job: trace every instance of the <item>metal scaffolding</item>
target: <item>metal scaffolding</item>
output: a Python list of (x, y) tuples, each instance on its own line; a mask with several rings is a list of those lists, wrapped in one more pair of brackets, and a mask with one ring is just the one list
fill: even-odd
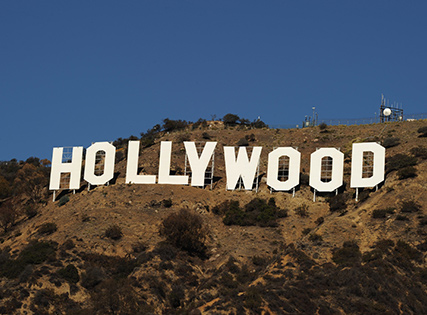
[[(209, 162), (207, 167), (205, 171), (204, 182), (204, 186), (210, 185), (210, 187), (211, 191), (213, 188), (214, 177), (215, 155), (215, 151), (214, 151)], [(200, 157), (202, 153), (205, 146), (206, 142), (200, 141), (196, 142), (195, 143), (196, 149), (199, 157)], [(185, 154), (185, 164), (184, 175), (189, 175), (190, 177), (192, 173), (187, 154)]]

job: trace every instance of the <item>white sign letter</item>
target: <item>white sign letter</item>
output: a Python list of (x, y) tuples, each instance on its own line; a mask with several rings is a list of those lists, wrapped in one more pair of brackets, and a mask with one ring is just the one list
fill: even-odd
[[(276, 149), (269, 153), (268, 157), (267, 180), (267, 185), (277, 191), (287, 191), (291, 189), (299, 184), (300, 160), (301, 155), (298, 151), (291, 147), (281, 147)], [(279, 167), (279, 158), (286, 155), (289, 159), (288, 172), (288, 179), (285, 181), (279, 181), (278, 177)]]
[(227, 186), (227, 190), (234, 190), (237, 183), (240, 177), (242, 177), (243, 183), (246, 190), (252, 190), (253, 183), (259, 162), (260, 157), (262, 149), (262, 147), (253, 147), (251, 156), (251, 160), (249, 161), (246, 149), (246, 147), (239, 147), (238, 156), (236, 160), (234, 147), (224, 147), (225, 163), (226, 168)]
[[(98, 142), (93, 144), (87, 149), (86, 154), (86, 158), (84, 176), (85, 180), (92, 185), (102, 185), (106, 183), (114, 177), (114, 173), (115, 155), (116, 149), (113, 145), (108, 142)], [(104, 162), (104, 167), (103, 174), (99, 176), (95, 175), (96, 155), (98, 151), (105, 151)]]
[(73, 147), (72, 158), (70, 162), (62, 163), (63, 151), (62, 147), (57, 148), (53, 148), (52, 163), (51, 168), (50, 183), (49, 190), (58, 190), (60, 187), (60, 177), (61, 173), (70, 173), (70, 180), (68, 189), (80, 189), (80, 182), (82, 161), (83, 151), (83, 147)]
[[(377, 143), (373, 142), (367, 143), (354, 143), (352, 149), (352, 157), (351, 180), (351, 188), (368, 187), (373, 187), (380, 183), (384, 180), (385, 160), (385, 148)], [(373, 167), (373, 173), (371, 177), (367, 178), (363, 178), (363, 152), (372, 152), (373, 156), (373, 161), (372, 159)]]
[(156, 184), (156, 175), (137, 175), (138, 167), (139, 149), (140, 145), (140, 141), (129, 141), (128, 146), (127, 168), (126, 173), (126, 179), (125, 183), (144, 184)]
[(211, 158), (215, 149), (217, 142), (206, 142), (205, 147), (204, 147), (200, 157), (200, 159), (194, 142), (184, 142), (184, 144), (188, 158), (192, 173), (191, 178), (191, 186), (204, 186), (205, 172)]
[(172, 142), (170, 141), (161, 141), (160, 152), (159, 169), (158, 180), (158, 184), (167, 184), (188, 185), (188, 176), (184, 175), (170, 175), (170, 166), (171, 160)]
[[(311, 154), (310, 167), (310, 174), (309, 185), (315, 189), (320, 192), (329, 192), (333, 191), (343, 185), (343, 176), (344, 154), (338, 150), (334, 148), (322, 148)], [(322, 160), (325, 157), (332, 157), (332, 177), (330, 182), (321, 182)]]

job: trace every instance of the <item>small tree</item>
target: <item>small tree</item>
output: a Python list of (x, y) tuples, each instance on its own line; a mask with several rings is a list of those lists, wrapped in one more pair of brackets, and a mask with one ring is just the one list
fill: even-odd
[(319, 123), (319, 128), (321, 132), (326, 132), (327, 130), (327, 124), (323, 122), (320, 124)]
[(237, 124), (240, 118), (240, 117), (234, 114), (229, 113), (224, 116), (223, 119), (224, 124), (229, 126), (233, 126)]
[(109, 226), (105, 232), (105, 236), (111, 239), (115, 240), (119, 240), (123, 235), (122, 230), (117, 224)]
[(14, 225), (17, 217), (17, 212), (16, 208), (14, 204), (11, 200), (7, 200), (7, 201), (2, 203), (0, 207), (0, 225), (2, 229), (6, 232), (8, 231), (10, 227)]
[(205, 243), (207, 239), (209, 232), (200, 215), (193, 213), (186, 209), (181, 209), (179, 212), (173, 213), (164, 219), (161, 224), (159, 230), (160, 235), (164, 236), (169, 243), (192, 254), (202, 256), (206, 256), (206, 247)]
[(45, 196), (46, 192), (46, 188), (48, 181), (48, 177), (45, 169), (41, 167), (37, 167), (32, 164), (27, 163), (17, 172), (17, 176), (14, 183), (18, 190), (25, 194), (35, 203), (40, 202)]

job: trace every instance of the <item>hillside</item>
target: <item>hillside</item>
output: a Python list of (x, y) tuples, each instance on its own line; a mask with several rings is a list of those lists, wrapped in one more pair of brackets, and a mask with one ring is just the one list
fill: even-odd
[[(111, 185), (88, 188), (84, 184), (75, 194), (64, 190), (53, 203), (51, 196), (31, 204), (31, 195), (25, 191), (15, 197), (16, 219), (1, 235), (0, 256), (0, 314), (269, 314), (427, 314), (427, 140), (419, 130), (427, 127), (427, 121), (419, 121), (353, 126), (334, 126), (284, 130), (268, 129), (251, 129), (242, 126), (226, 127), (219, 123), (159, 133), (150, 145), (141, 150), (139, 166), (143, 174), (157, 174), (160, 141), (173, 141), (172, 171), (181, 175), (185, 167), (185, 153), (183, 141), (216, 141), (214, 183), (204, 188), (173, 185), (125, 185), (126, 161), (126, 141), (118, 147), (115, 178)], [(363, 189), (356, 203), (354, 189), (349, 188), (352, 143), (379, 141), (386, 147), (386, 179), (377, 189)], [(227, 191), (223, 146), (233, 146), (244, 139), (251, 146), (262, 146), (260, 169), (261, 178), (258, 192), (241, 190)], [(333, 193), (317, 194), (316, 203), (306, 180), (309, 171), (310, 154), (320, 147), (337, 147), (345, 154), (344, 185), (337, 196)], [(301, 184), (292, 197), (292, 192), (271, 192), (265, 182), (268, 153), (278, 146), (294, 146), (301, 152)], [(184, 244), (168, 237), (166, 227), (167, 218), (182, 209), (189, 210), (173, 217), (175, 226), (192, 219)], [(241, 219), (250, 212), (258, 214), (250, 219)], [(189, 246), (187, 240), (194, 240), (200, 232), (202, 236)], [(1, 211), (6, 211), (8, 201), (3, 200)]]

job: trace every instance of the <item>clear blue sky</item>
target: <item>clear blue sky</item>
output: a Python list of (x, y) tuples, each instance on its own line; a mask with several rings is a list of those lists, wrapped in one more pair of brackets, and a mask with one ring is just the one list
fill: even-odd
[(371, 117), (378, 109), (382, 92), (392, 102), (403, 103), (405, 113), (427, 112), (427, 1), (382, 0), (360, 1), (349, 0), (323, 1), (286, 0), (280, 1), (195, 0), (107, 1), (0, 1), (0, 160), (23, 159), (33, 156), (50, 159), (53, 146), (89, 146), (92, 142), (110, 140), (139, 134), (166, 118), (192, 120), (233, 113), (253, 121), (259, 116), (267, 124), (298, 124), (316, 107), (320, 118), (348, 118)]

